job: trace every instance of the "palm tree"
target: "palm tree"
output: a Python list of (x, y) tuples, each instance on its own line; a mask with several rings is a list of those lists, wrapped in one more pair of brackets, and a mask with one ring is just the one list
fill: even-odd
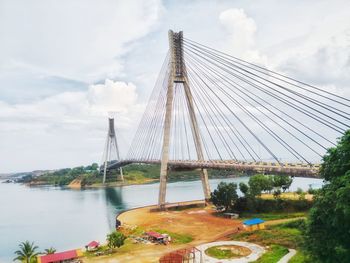
[(14, 258), (14, 261), (19, 260), (23, 262), (29, 263), (36, 262), (36, 257), (39, 253), (37, 251), (38, 247), (34, 245), (34, 242), (25, 241), (25, 242), (20, 243), (19, 247), (20, 249), (14, 252), (17, 256), (18, 257)]
[(44, 251), (46, 255), (50, 254), (54, 254), (56, 251), (56, 249), (52, 247), (49, 248), (44, 250)]

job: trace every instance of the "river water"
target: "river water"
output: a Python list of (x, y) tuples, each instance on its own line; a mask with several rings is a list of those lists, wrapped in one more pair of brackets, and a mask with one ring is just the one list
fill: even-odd
[[(20, 242), (27, 240), (34, 241), (42, 252), (45, 248), (55, 247), (58, 251), (82, 247), (92, 240), (104, 241), (107, 233), (115, 227), (115, 216), (123, 210), (157, 203), (158, 191), (158, 183), (110, 188), (75, 190), (58, 187), (28, 187), (18, 184), (10, 184), (0, 183), (0, 262), (11, 262)], [(203, 199), (203, 195), (200, 181), (181, 181), (167, 184), (167, 201), (171, 202)], [(322, 186), (322, 179), (300, 178), (295, 178), (290, 190), (295, 190), (299, 187), (305, 190), (311, 185), (314, 189)], [(239, 177), (241, 178), (215, 179), (210, 180), (211, 189), (215, 188), (220, 181), (231, 182), (248, 182), (248, 177)]]

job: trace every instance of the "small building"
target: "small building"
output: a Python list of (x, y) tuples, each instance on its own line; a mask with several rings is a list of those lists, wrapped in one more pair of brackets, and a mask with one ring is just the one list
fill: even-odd
[(255, 219), (250, 219), (243, 222), (243, 224), (246, 230), (249, 231), (264, 229), (265, 229), (265, 224), (264, 226), (265, 221), (259, 218), (253, 218)]
[(228, 213), (223, 213), (223, 215), (225, 218), (234, 219), (238, 219), (239, 218), (239, 214), (235, 213), (231, 213), (227, 212)]
[(90, 243), (85, 246), (87, 252), (88, 251), (93, 251), (97, 249), (98, 249), (98, 248), (100, 245), (100, 243), (96, 241), (91, 241)]
[(83, 256), (82, 251), (79, 249), (75, 249), (77, 250), (72, 250), (61, 252), (46, 255), (38, 256), (37, 258), (37, 262), (40, 263), (55, 263), (68, 262), (71, 260), (73, 260)]
[(157, 232), (151, 231), (147, 232), (145, 232), (145, 234), (148, 240), (152, 242), (159, 243), (168, 244), (170, 241), (170, 236), (166, 234), (161, 234)]

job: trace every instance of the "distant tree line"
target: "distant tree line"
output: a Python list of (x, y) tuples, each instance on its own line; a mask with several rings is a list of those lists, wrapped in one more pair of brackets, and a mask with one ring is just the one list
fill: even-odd
[[(265, 175), (259, 174), (250, 177), (248, 183), (248, 184), (241, 182), (238, 187), (235, 183), (226, 183), (222, 182), (218, 185), (217, 189), (212, 192), (211, 199), (214, 205), (224, 207), (226, 211), (242, 212), (246, 211), (253, 212), (290, 211), (303, 211), (311, 207), (311, 202), (307, 200), (303, 197), (298, 200), (281, 199), (280, 197), (282, 192), (288, 190), (293, 180), (292, 178), (286, 175)], [(268, 193), (273, 194), (274, 199), (264, 199), (260, 198), (263, 193)], [(237, 192), (238, 188), (243, 195), (244, 196), (239, 196)]]

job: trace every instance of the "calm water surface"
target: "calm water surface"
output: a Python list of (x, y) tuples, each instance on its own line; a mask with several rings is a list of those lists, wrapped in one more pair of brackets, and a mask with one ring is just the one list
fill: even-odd
[[(82, 247), (90, 241), (95, 240), (104, 241), (106, 234), (114, 228), (116, 215), (126, 209), (155, 204), (158, 196), (158, 184), (154, 184), (98, 189), (74, 190), (55, 187), (43, 187), (31, 188), (17, 184), (8, 184), (0, 183), (0, 262), (11, 262), (14, 257), (13, 252), (17, 249), (20, 242), (26, 240), (33, 241), (43, 250), (52, 246), (58, 250), (64, 250)], [(171, 202), (202, 199), (203, 195), (200, 181), (181, 182), (169, 183), (167, 193), (167, 201)], [(295, 190), (299, 187), (306, 190), (311, 186), (316, 189), (322, 186), (322, 179), (295, 178), (290, 189)], [(218, 179), (209, 180), (213, 190), (220, 181), (233, 182), (248, 182), (247, 176), (242, 178)]]

